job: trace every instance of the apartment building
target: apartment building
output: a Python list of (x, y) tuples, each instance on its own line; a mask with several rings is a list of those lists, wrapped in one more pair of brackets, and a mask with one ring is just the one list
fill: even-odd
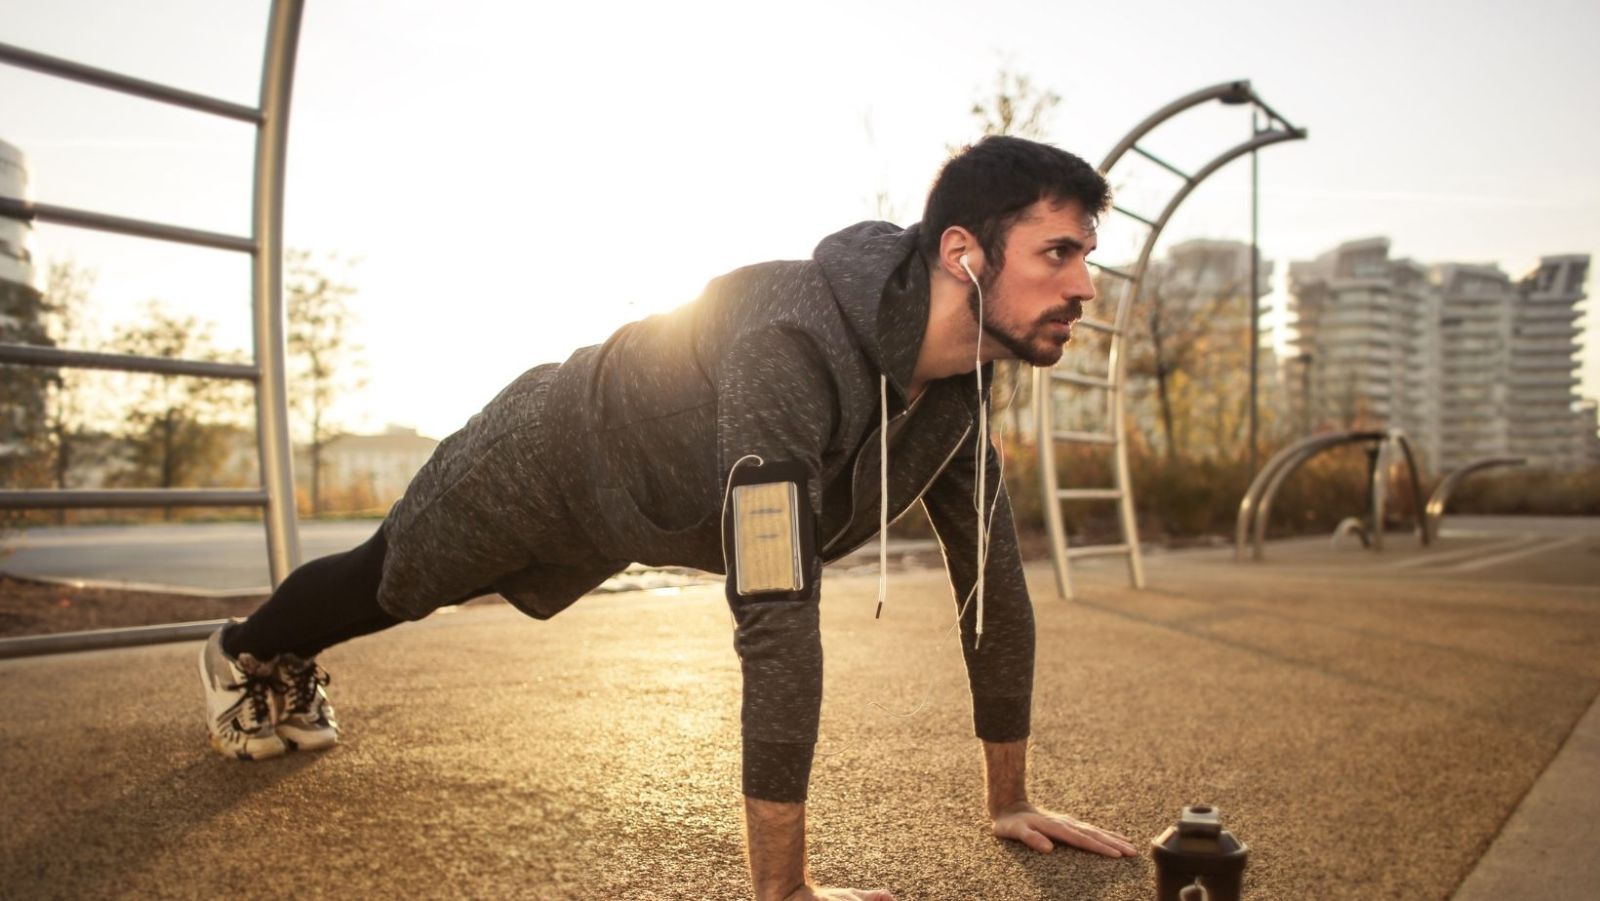
[(1508, 378), (1512, 363), (1511, 314), (1517, 293), (1511, 279), (1495, 265), (1441, 264), (1433, 272), (1440, 299), (1439, 329), (1443, 346), (1441, 380), (1441, 454), (1435, 461), (1443, 472), (1487, 456), (1510, 455), (1510, 400)]
[[(21, 483), (38, 462), (45, 420), (45, 395), (53, 371), (38, 367), (0, 366), (0, 396), (6, 400), (0, 408), (0, 484), (11, 488)], [(51, 344), (44, 323), (45, 309), (31, 252), (32, 227), (27, 221), (0, 216), (0, 342), (23, 344)], [(0, 196), (25, 200), (29, 194), (26, 160), (19, 148), (0, 140)]]
[(1440, 460), (1440, 335), (1437, 328), (1439, 297), (1431, 287), (1428, 270), (1412, 260), (1391, 258), (1389, 239), (1380, 237), (1349, 241), (1311, 261), (1290, 263), (1290, 309), (1298, 330), (1292, 344), (1297, 352), (1296, 366), (1284, 376), (1297, 418), (1313, 431), (1324, 428), (1390, 427), (1404, 430), (1427, 461)]
[(1531, 465), (1562, 468), (1585, 465), (1590, 444), (1577, 398), (1578, 309), (1590, 259), (1583, 255), (1546, 256), (1524, 278), (1514, 280), (1495, 265), (1448, 263), (1425, 267), (1412, 261), (1390, 259), (1388, 239), (1372, 238), (1345, 243), (1310, 262), (1290, 264), (1290, 287), (1297, 330), (1297, 368), (1286, 374), (1306, 428), (1390, 427), (1404, 429), (1436, 473), (1489, 456), (1521, 456)]
[(1507, 388), (1508, 410), (1508, 450), (1515, 456), (1575, 463), (1587, 457), (1589, 443), (1581, 413), (1577, 408), (1579, 330), (1577, 320), (1589, 263), (1587, 255), (1545, 256), (1520, 280), (1510, 315), (1510, 332)]

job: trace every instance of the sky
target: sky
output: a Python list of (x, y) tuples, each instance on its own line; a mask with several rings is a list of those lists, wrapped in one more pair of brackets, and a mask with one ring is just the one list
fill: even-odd
[[(1281, 305), (1286, 261), (1311, 258), (1349, 239), (1387, 235), (1395, 257), (1498, 264), (1514, 277), (1548, 254), (1600, 254), (1600, 5), (1588, 0), (1294, 3), (1212, 2), (908, 2), (511, 4), (486, 0), (310, 0), (305, 11), (291, 112), (285, 243), (349, 262), (366, 386), (345, 396), (337, 416), (357, 430), (402, 423), (439, 438), (455, 429), (522, 370), (602, 339), (621, 323), (688, 302), (711, 277), (757, 260), (807, 257), (821, 236), (876, 213), (881, 193), (897, 222), (916, 220), (924, 191), (950, 149), (978, 136), (971, 109), (1006, 67), (1061, 96), (1046, 137), (1095, 163), (1133, 126), (1163, 104), (1206, 85), (1242, 78), (1310, 138), (1261, 151), (1260, 237)], [(27, 153), (33, 200), (244, 235), (249, 228), (253, 128), (0, 65), (0, 137)], [(256, 103), (268, 5), (264, 0), (0, 0), (0, 41), (251, 105)], [(249, 264), (243, 256), (45, 225), (35, 229), (32, 251), (41, 261), (71, 260), (98, 273), (94, 299), (106, 328), (152, 297), (217, 323), (220, 341), (243, 350), (249, 346)], [(1250, 239), (1249, 162), (1241, 159), (1203, 184), (1172, 219), (1162, 245), (1196, 237)], [(1191, 171), (1250, 135), (1247, 111), (1211, 103), (1167, 125), (1146, 144)], [(1121, 203), (1150, 215), (1172, 185), (1151, 166), (1112, 172)], [(1600, 397), (1600, 340), (1584, 347), (1581, 394)], [(1131, 237), (1107, 229), (1098, 258), (1125, 259)], [(1600, 328), (1589, 299), (1582, 325)]]

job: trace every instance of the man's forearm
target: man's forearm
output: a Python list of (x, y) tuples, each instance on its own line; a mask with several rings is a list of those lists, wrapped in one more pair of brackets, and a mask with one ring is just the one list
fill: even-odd
[(785, 898), (807, 884), (805, 825), (805, 804), (767, 801), (745, 796), (745, 810), (748, 854), (756, 901), (775, 901)]
[(1012, 742), (983, 742), (986, 769), (987, 811), (992, 818), (1013, 805), (1027, 802), (1026, 775), (1027, 740)]

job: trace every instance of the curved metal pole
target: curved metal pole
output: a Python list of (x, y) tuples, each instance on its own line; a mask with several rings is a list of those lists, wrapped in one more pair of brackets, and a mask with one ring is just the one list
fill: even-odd
[[(1111, 381), (1116, 385), (1125, 384), (1127, 360), (1120, 337), (1127, 332), (1132, 309), (1139, 302), (1145, 272), (1157, 241), (1176, 210), (1193, 190), (1204, 180), (1231, 161), (1266, 146), (1286, 141), (1305, 138), (1304, 130), (1267, 130), (1222, 153), (1195, 173), (1172, 198), (1152, 225), (1132, 275), (1131, 288), (1119, 307), (1115, 325), (1119, 339), (1112, 343), (1109, 368)], [(1119, 441), (1117, 447), (1117, 465), (1122, 496), (1120, 503), (1125, 534), (1136, 535), (1130, 468), (1127, 458), (1126, 441)], [(1125, 409), (1124, 392), (1114, 392), (1113, 434), (1125, 435)], [(1135, 587), (1143, 587), (1143, 574), (1135, 549), (1130, 548), (1130, 566), (1134, 572)]]
[(1422, 494), (1421, 473), (1416, 461), (1416, 456), (1408, 437), (1402, 432), (1397, 432), (1397, 437), (1409, 473), (1412, 491), (1414, 527), (1418, 534), (1420, 543), (1424, 548), (1430, 544), (1430, 533), (1424, 514), (1425, 501)]
[(1371, 524), (1369, 530), (1372, 537), (1372, 550), (1382, 552), (1388, 482), (1388, 473), (1391, 463), (1392, 449), (1394, 442), (1391, 435), (1386, 435), (1377, 446), (1369, 483), (1369, 497)]
[(285, 311), (282, 293), (283, 219), (284, 179), (288, 118), (303, 0), (274, 0), (271, 10), (261, 89), (262, 120), (257, 136), (253, 201), (252, 232), (256, 243), (252, 277), (252, 307), (255, 358), (261, 375), (257, 385), (257, 412), (262, 484), (268, 496), (265, 523), (271, 579), (276, 587), (300, 561), (287, 408), (285, 369)]
[(1253, 523), (1253, 558), (1259, 560), (1263, 558), (1266, 527), (1269, 521), (1272, 504), (1278, 489), (1299, 467), (1317, 455), (1333, 447), (1366, 441), (1381, 441), (1385, 437), (1383, 432), (1347, 432), (1326, 436), (1326, 440), (1306, 448), (1282, 465), (1272, 478), (1263, 493)]
[[(1045, 499), (1046, 521), (1052, 548), (1065, 548), (1066, 534), (1057, 490), (1054, 440), (1052, 436), (1053, 411), (1049, 409), (1052, 394), (1048, 369), (1034, 369), (1033, 397), (1035, 402), (1035, 423), (1040, 423), (1040, 437), (1036, 444), (1038, 448), (1038, 463), (1042, 494)], [(1070, 575), (1065, 555), (1053, 551), (1051, 557), (1059, 596), (1069, 599), (1073, 597)]]
[(1244, 549), (1262, 496), (1273, 477), (1292, 458), (1304, 450), (1323, 444), (1343, 442), (1352, 440), (1350, 436), (1360, 434), (1378, 435), (1379, 433), (1344, 432), (1313, 435), (1279, 451), (1257, 473), (1241, 500), (1236, 520), (1236, 562), (1244, 559)]
[[(1294, 127), (1264, 103), (1251, 89), (1249, 81), (1230, 81), (1196, 91), (1162, 107), (1131, 130), (1105, 158), (1098, 170), (1107, 174), (1120, 158), (1161, 122), (1189, 108), (1215, 99), (1228, 103), (1253, 103), (1284, 128), (1257, 132), (1252, 139), (1221, 154), (1194, 174), (1184, 174), (1184, 184), (1155, 221), (1143, 220), (1150, 230), (1142, 247), (1135, 270), (1128, 275), (1113, 327), (1107, 378), (1111, 385), (1108, 400), (1112, 434), (1118, 437), (1115, 456), (1119, 511), (1126, 540), (1131, 581), (1137, 589), (1145, 585), (1140, 552), (1126, 437), (1126, 417), (1123, 387), (1126, 379), (1127, 354), (1122, 350), (1133, 306), (1137, 303), (1144, 274), (1154, 247), (1174, 211), (1200, 182), (1234, 159), (1275, 143), (1306, 138), (1307, 130)], [(1040, 441), (1040, 467), (1058, 586), (1064, 596), (1070, 598), (1070, 580), (1066, 558), (1066, 544), (1054, 471), (1052, 411), (1047, 397), (1050, 383), (1048, 371), (1035, 371), (1034, 381), (1036, 404), (1036, 420)]]
[(1439, 525), (1451, 496), (1461, 481), (1471, 474), (1487, 468), (1505, 466), (1521, 466), (1526, 464), (1526, 457), (1489, 457), (1474, 461), (1457, 468), (1446, 476), (1434, 490), (1427, 502), (1425, 516), (1429, 533), (1436, 538), (1439, 533)]
[(1392, 428), (1385, 433), (1379, 448), (1370, 483), (1372, 520), (1372, 550), (1382, 552), (1389, 479), (1393, 465), (1394, 448), (1399, 448), (1407, 465), (1413, 488), (1414, 526), (1424, 547), (1428, 546), (1428, 534), (1422, 512), (1423, 504), (1420, 492), (1419, 474), (1408, 436), (1401, 430)]
[(1203, 88), (1176, 100), (1157, 110), (1133, 128), (1109, 153), (1099, 167), (1100, 173), (1106, 173), (1134, 145), (1147, 134), (1167, 119), (1192, 107), (1214, 100), (1237, 103), (1248, 102), (1253, 96), (1248, 79), (1221, 83)]

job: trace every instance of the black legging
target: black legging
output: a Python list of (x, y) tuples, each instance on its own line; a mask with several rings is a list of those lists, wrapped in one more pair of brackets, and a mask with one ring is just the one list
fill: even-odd
[(307, 660), (334, 644), (391, 627), (404, 621), (380, 609), (377, 598), (387, 546), (381, 526), (371, 539), (350, 551), (319, 558), (295, 569), (260, 608), (242, 623), (229, 628), (223, 635), (223, 648), (232, 656), (247, 652), (265, 661), (287, 651)]

